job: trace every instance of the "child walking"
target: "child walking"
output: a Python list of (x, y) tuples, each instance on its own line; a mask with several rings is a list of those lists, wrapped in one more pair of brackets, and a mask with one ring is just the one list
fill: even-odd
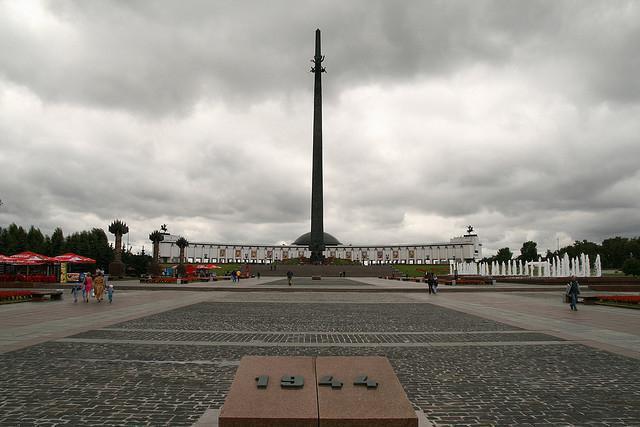
[(107, 286), (107, 294), (109, 303), (111, 304), (113, 299), (114, 288), (113, 284), (109, 283)]
[(72, 285), (71, 292), (71, 293), (73, 297), (73, 302), (76, 303), (77, 303), (78, 299), (78, 294), (80, 293), (81, 289), (80, 285), (75, 283)]

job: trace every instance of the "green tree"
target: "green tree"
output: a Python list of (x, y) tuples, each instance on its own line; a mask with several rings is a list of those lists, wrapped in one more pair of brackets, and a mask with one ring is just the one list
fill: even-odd
[(57, 256), (63, 254), (65, 251), (65, 239), (61, 228), (57, 227), (52, 234), (50, 240), (50, 247), (48, 255), (51, 256)]
[(126, 270), (128, 275), (133, 275), (137, 276), (149, 273), (148, 272), (148, 266), (152, 259), (149, 255), (145, 254), (144, 247), (139, 253), (135, 254), (128, 250), (123, 252), (122, 257), (123, 261), (127, 266)]
[(8, 238), (8, 231), (6, 228), (0, 227), (0, 254), (6, 254), (7, 252), (6, 242)]
[(161, 269), (159, 263), (159, 243), (164, 240), (164, 235), (160, 231), (156, 230), (149, 235), (149, 239), (153, 242), (153, 254), (152, 261), (149, 267), (149, 273), (155, 276), (160, 275)]
[(84, 231), (73, 234), (67, 237), (65, 245), (67, 251), (73, 252), (85, 256), (90, 257), (96, 260), (96, 266), (104, 269), (112, 260), (114, 255), (113, 250), (109, 245), (108, 239), (106, 234), (103, 229), (94, 228), (90, 231)]
[(37, 228), (32, 225), (29, 229), (26, 240), (27, 244), (27, 250), (38, 253), (42, 253), (46, 252), (45, 242), (45, 238), (41, 231)]
[(532, 241), (528, 241), (523, 243), (521, 250), (520, 249), (521, 254), (519, 258), (524, 261), (538, 261), (537, 243)]
[(183, 237), (181, 237), (176, 241), (176, 245), (179, 247), (180, 251), (179, 258), (179, 263), (182, 264), (184, 263), (185, 253), (185, 248), (189, 246), (189, 242)]
[(636, 258), (629, 258), (624, 261), (622, 268), (622, 270), (626, 276), (627, 275), (640, 276), (640, 259)]
[(122, 236), (128, 233), (129, 229), (127, 225), (123, 222), (119, 220), (114, 220), (108, 228), (109, 232), (115, 235), (115, 262), (122, 262)]
[(640, 237), (635, 237), (637, 238), (630, 238), (627, 244), (627, 250), (629, 254), (630, 257), (640, 258)]
[(602, 247), (596, 243), (585, 240), (580, 241), (576, 240), (571, 246), (567, 246), (563, 248), (558, 251), (559, 257), (563, 257), (566, 252), (571, 258), (578, 256), (583, 253), (588, 256), (593, 260), (597, 255), (602, 253)]
[(187, 274), (185, 265), (182, 263), (180, 263), (176, 268), (176, 275), (181, 278), (186, 277)]
[(621, 268), (625, 260), (629, 257), (630, 253), (628, 246), (629, 240), (628, 238), (620, 237), (611, 238), (605, 239), (602, 244), (602, 262), (604, 268)]
[(492, 261), (504, 262), (508, 261), (512, 259), (513, 255), (512, 251), (507, 247), (503, 248), (502, 248), (497, 251), (496, 255)]
[(156, 230), (149, 235), (149, 238), (153, 244), (153, 261), (157, 263), (159, 262), (159, 243), (164, 240), (164, 236), (160, 231)]
[(17, 226), (14, 222), (7, 227), (8, 228), (3, 229), (0, 238), (0, 251), (6, 255), (12, 255), (27, 250), (27, 233), (22, 226)]

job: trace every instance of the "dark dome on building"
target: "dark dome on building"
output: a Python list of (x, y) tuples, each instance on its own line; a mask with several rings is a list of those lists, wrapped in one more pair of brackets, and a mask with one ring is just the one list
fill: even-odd
[[(293, 244), (293, 245), (310, 246), (310, 232), (304, 234), (297, 238)], [(325, 232), (324, 235), (324, 244), (327, 246), (336, 246), (341, 244), (335, 237)]]

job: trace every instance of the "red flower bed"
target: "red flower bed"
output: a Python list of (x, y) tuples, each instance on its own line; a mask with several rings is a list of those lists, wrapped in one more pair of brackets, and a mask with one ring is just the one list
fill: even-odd
[(0, 291), (0, 298), (4, 298), (16, 296), (29, 296), (33, 293), (31, 291), (21, 290), (10, 290), (8, 291)]
[(55, 275), (46, 275), (42, 274), (32, 275), (26, 275), (18, 274), (16, 277), (16, 281), (28, 282), (39, 283), (54, 283), (57, 281)]
[[(209, 280), (209, 279), (205, 277), (193, 276), (188, 276), (186, 279), (186, 281), (191, 282), (208, 282)], [(183, 283), (185, 283), (184, 281)]]
[(609, 302), (613, 302), (627, 304), (640, 304), (640, 295), (598, 295), (597, 298), (602, 301)]
[[(146, 279), (141, 279), (140, 282), (143, 283), (154, 283), (173, 284), (177, 284), (177, 278), (173, 277), (166, 277), (161, 276), (157, 277), (153, 277)], [(181, 283), (188, 283), (188, 279), (181, 279)]]
[(12, 282), (16, 281), (18, 282), (41, 283), (53, 283), (57, 282), (57, 277), (54, 275), (43, 275), (45, 274), (32, 275), (16, 274), (18, 275), (6, 274), (2, 274), (0, 277), (0, 282)]
[(18, 302), (23, 301), (30, 300), (32, 296), (32, 292), (23, 290), (12, 290), (10, 291), (0, 291), (0, 302)]
[(482, 279), (460, 279), (456, 281), (456, 284), (466, 284), (481, 285), (485, 284), (485, 281)]

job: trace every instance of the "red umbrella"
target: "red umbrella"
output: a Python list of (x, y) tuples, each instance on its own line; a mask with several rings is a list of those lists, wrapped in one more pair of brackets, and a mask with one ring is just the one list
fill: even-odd
[(47, 256), (28, 251), (27, 251), (7, 257), (11, 260), (10, 263), (20, 265), (31, 265), (51, 263), (55, 261)]
[(97, 262), (93, 259), (76, 254), (72, 253), (65, 253), (65, 254), (54, 257), (52, 259), (57, 262), (64, 262), (78, 264), (94, 264)]

